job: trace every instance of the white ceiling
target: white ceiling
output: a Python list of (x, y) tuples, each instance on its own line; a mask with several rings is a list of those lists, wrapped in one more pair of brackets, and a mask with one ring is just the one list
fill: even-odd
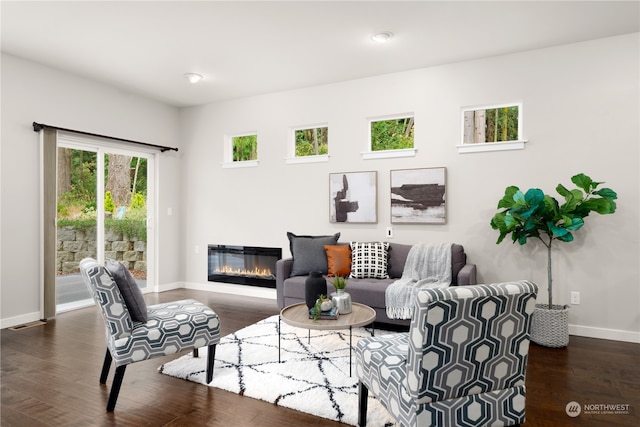
[[(2, 51), (180, 107), (198, 105), (227, 99), (343, 81), (359, 78), (636, 32), (640, 31), (640, 1), (529, 1), (468, 1), (290, 1), (284, 2), (262, 1), (67, 1), (4, 1), (0, 2)], [(371, 33), (390, 30), (395, 35), (388, 44), (378, 45), (370, 40)], [(182, 77), (187, 71), (205, 75), (204, 80), (194, 86)]]

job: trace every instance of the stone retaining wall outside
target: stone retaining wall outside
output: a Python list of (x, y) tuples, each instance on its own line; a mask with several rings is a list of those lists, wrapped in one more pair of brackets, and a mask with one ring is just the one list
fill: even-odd
[[(71, 226), (65, 226), (57, 228), (57, 271), (63, 274), (79, 272), (79, 262), (86, 257), (96, 257), (96, 227), (80, 231)], [(123, 236), (124, 233), (106, 229), (105, 234), (105, 258), (121, 261), (129, 270), (146, 271), (146, 242), (136, 237)]]

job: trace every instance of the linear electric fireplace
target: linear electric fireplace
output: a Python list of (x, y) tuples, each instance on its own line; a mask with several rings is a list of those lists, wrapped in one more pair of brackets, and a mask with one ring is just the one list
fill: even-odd
[(276, 261), (282, 258), (282, 249), (278, 248), (243, 246), (217, 245), (208, 245), (208, 281), (248, 285), (272, 288), (276, 288), (275, 269)]

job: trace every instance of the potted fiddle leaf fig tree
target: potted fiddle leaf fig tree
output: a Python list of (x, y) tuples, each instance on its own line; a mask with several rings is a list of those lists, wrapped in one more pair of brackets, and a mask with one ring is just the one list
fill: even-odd
[(615, 212), (617, 195), (611, 188), (599, 188), (602, 183), (594, 181), (589, 177), (581, 173), (570, 178), (577, 188), (570, 190), (560, 183), (555, 189), (565, 202), (561, 203), (553, 197), (536, 188), (531, 188), (524, 193), (516, 186), (507, 187), (504, 196), (498, 203), (499, 212), (494, 215), (490, 223), (492, 228), (500, 232), (497, 244), (501, 243), (509, 234), (513, 242), (523, 245), (533, 239), (541, 242), (547, 249), (548, 304), (537, 304), (532, 318), (531, 333), (531, 340), (539, 344), (551, 347), (565, 347), (569, 342), (568, 327), (568, 306), (553, 305), (552, 272), (552, 248), (555, 241), (570, 242), (574, 240), (573, 232), (579, 230), (584, 224), (584, 219), (592, 212), (600, 214), (611, 214)]

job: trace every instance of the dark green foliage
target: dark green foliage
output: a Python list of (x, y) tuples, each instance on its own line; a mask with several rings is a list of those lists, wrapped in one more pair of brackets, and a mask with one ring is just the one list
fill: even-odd
[[(73, 149), (64, 149), (69, 151), (70, 165), (70, 192), (58, 195), (58, 215), (63, 218), (71, 214), (74, 208), (85, 206), (82, 210), (85, 214), (91, 210), (96, 211), (96, 180), (97, 154), (93, 152)], [(146, 201), (147, 187), (147, 159), (143, 158), (131, 157), (131, 164), (132, 184), (134, 183), (136, 188), (134, 194), (141, 195)], [(105, 211), (113, 212), (115, 208), (110, 192), (105, 192)], [(105, 174), (108, 168), (109, 156), (105, 154)], [(140, 204), (140, 199), (136, 203)]]
[(504, 195), (498, 204), (499, 212), (494, 215), (490, 223), (492, 228), (499, 231), (498, 244), (510, 235), (513, 242), (523, 245), (531, 238), (535, 238), (541, 241), (548, 249), (548, 267), (549, 305), (552, 305), (551, 249), (553, 240), (558, 240), (564, 242), (570, 242), (574, 240), (573, 232), (579, 230), (584, 224), (584, 219), (592, 212), (603, 214), (613, 214), (616, 210), (616, 204), (617, 194), (612, 189), (606, 188), (597, 189), (603, 182), (595, 182), (589, 177), (581, 173), (572, 177), (572, 181), (577, 188), (569, 190), (560, 183), (556, 188), (557, 193), (564, 198), (564, 202), (560, 204), (554, 197), (544, 194), (542, 190), (535, 188), (529, 189), (524, 193), (516, 186), (507, 187)]
[[(146, 199), (147, 189), (147, 159), (145, 158), (132, 157), (131, 164), (132, 183), (132, 187), (134, 186), (136, 187), (131, 189), (133, 194), (142, 194)], [(137, 166), (137, 172), (135, 171)]]
[(233, 161), (242, 161), (257, 160), (257, 135), (247, 135), (245, 136), (240, 136), (234, 137), (232, 141), (233, 149)]
[(373, 151), (414, 148), (414, 121), (412, 117), (371, 122), (371, 150)]
[(76, 200), (88, 200), (95, 199), (96, 189), (96, 181), (97, 153), (89, 151), (70, 149), (71, 170), (71, 189), (70, 193), (74, 196)]
[(328, 154), (328, 130), (327, 126), (322, 128), (301, 129), (295, 131), (295, 142), (296, 156), (299, 157), (303, 156), (320, 155)]
[(511, 106), (513, 107), (508, 107), (489, 109), (486, 110), (486, 125), (485, 129), (486, 139), (487, 142), (493, 142), (514, 141), (519, 139), (518, 130), (518, 106)]
[(532, 188), (523, 194), (518, 187), (513, 186), (506, 188), (504, 197), (498, 202), (498, 209), (504, 209), (495, 214), (491, 222), (492, 228), (501, 231), (497, 243), (501, 242), (507, 235), (511, 234), (512, 240), (524, 245), (529, 237), (541, 238), (541, 234), (548, 238), (542, 241), (547, 245), (554, 239), (569, 242), (573, 240), (572, 232), (581, 228), (584, 223), (583, 219), (592, 211), (601, 214), (615, 213), (617, 194), (609, 188), (597, 189), (601, 182), (594, 182), (583, 173), (572, 177), (572, 182), (580, 188), (569, 190), (560, 183), (555, 189), (564, 199), (564, 203), (560, 204), (555, 198), (545, 194), (539, 189)]

